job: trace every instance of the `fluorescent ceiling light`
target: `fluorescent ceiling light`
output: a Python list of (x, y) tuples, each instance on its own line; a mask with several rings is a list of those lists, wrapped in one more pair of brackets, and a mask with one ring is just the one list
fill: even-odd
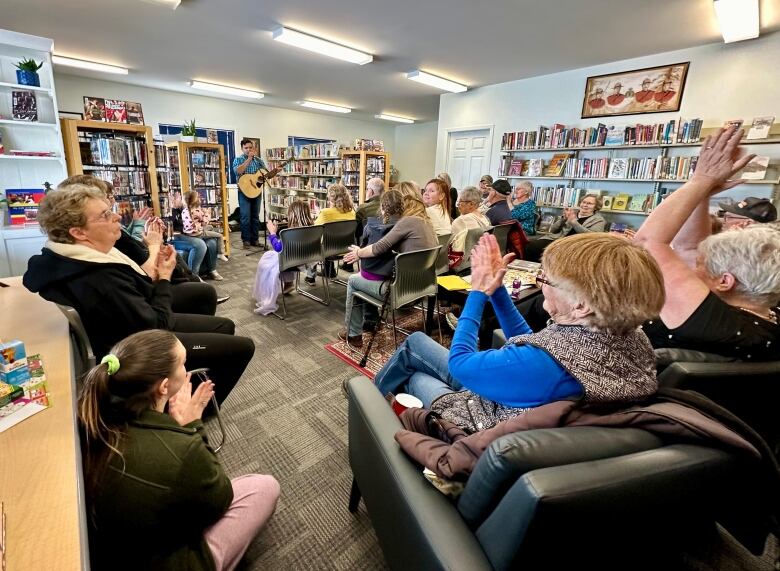
[(374, 118), (380, 119), (402, 123), (410, 124), (414, 123), (414, 120), (397, 116), (390, 115), (386, 114), (377, 114)]
[(128, 69), (122, 67), (83, 60), (56, 55), (52, 55), (52, 62), (55, 64), (83, 69), (98, 71), (107, 73), (127, 75), (128, 73)]
[(304, 101), (300, 102), (300, 105), (306, 107), (315, 109), (328, 111), (340, 113), (350, 113), (352, 109), (351, 108), (333, 105), (310, 101)]
[(725, 43), (729, 43), (759, 37), (759, 5), (758, 0), (714, 0), (714, 7)]
[(283, 26), (280, 26), (273, 31), (273, 39), (289, 45), (295, 46), (310, 51), (352, 63), (363, 65), (373, 61), (373, 55), (350, 48), (313, 36), (289, 29)]
[(256, 91), (239, 88), (216, 84), (193, 80), (189, 82), (192, 88), (231, 95), (257, 99), (261, 99), (264, 97), (264, 93)]
[(439, 89), (456, 93), (467, 91), (467, 86), (418, 70), (414, 70), (407, 73), (407, 79), (435, 87)]
[(170, 8), (174, 10), (181, 4), (181, 0), (141, 0), (150, 4), (156, 4), (165, 6)]

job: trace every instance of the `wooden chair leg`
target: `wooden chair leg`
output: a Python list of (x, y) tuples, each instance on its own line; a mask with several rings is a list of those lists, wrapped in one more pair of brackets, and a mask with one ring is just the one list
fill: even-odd
[(351, 488), (348, 508), (351, 513), (356, 513), (358, 509), (361, 498), (361, 494), (356, 481), (353, 477)]

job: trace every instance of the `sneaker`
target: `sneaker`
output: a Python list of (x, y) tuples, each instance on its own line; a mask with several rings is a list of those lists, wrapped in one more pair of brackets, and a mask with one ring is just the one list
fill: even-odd
[(294, 282), (285, 282), (282, 292), (285, 295), (292, 293), (295, 290), (295, 286)]
[(363, 342), (362, 335), (352, 336), (348, 336), (348, 333), (346, 329), (342, 329), (344, 330), (339, 331), (338, 336), (340, 339), (347, 342), (347, 344), (355, 348), (362, 348)]
[(312, 286), (314, 286), (316, 283), (316, 279), (317, 278), (313, 277), (306, 276), (304, 279), (306, 283)]
[(445, 316), (445, 320), (450, 328), (453, 332), (455, 331), (458, 323), (458, 317), (456, 316), (452, 313), (447, 313)]
[(223, 261), (225, 262), (229, 261), (229, 259), (226, 255), (222, 254), (219, 254), (217, 257), (218, 259)]
[(213, 271), (209, 272), (209, 277), (214, 280), (217, 281), (222, 281), (225, 279), (215, 270), (211, 270)]

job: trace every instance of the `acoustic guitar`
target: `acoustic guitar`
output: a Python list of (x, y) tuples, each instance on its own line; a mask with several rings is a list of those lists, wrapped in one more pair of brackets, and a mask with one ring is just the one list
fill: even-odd
[(238, 186), (240, 190), (246, 197), (251, 199), (256, 198), (262, 194), (263, 190), (263, 186), (266, 181), (273, 178), (289, 163), (295, 159), (294, 157), (286, 160), (281, 164), (269, 171), (264, 169), (259, 170), (255, 173), (240, 175), (238, 182)]

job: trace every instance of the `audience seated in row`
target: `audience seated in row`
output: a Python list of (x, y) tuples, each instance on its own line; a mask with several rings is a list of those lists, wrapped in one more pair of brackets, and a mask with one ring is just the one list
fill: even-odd
[(183, 194), (184, 202), (182, 212), (182, 220), (184, 228), (184, 234), (194, 237), (200, 237), (204, 239), (211, 238), (216, 239), (217, 249), (217, 257), (224, 261), (229, 261), (225, 255), (224, 242), (224, 238), (222, 233), (214, 230), (212, 225), (210, 215), (201, 206), (201, 201), (199, 193), (190, 189)]
[(451, 227), (452, 223), (450, 201), (450, 195), (448, 186), (444, 181), (438, 178), (434, 178), (427, 182), (422, 195), (422, 199), (426, 207), (427, 215), (433, 226), (436, 235), (441, 236), (451, 234)]
[(449, 194), (450, 213), (450, 218), (453, 222), (458, 217), (459, 213), (456, 205), (458, 200), (459, 194), (458, 190), (452, 186), (452, 181), (450, 175), (445, 172), (437, 174), (436, 178), (442, 180), (445, 184)]
[(238, 381), (254, 352), (254, 344), (251, 339), (234, 336), (235, 325), (230, 320), (208, 314), (179, 313), (174, 310), (174, 295), (179, 291), (171, 285), (171, 277), (176, 265), (176, 253), (171, 245), (161, 245), (161, 236), (157, 234), (154, 239), (156, 253), (144, 262), (149, 271), (114, 246), (123, 235), (118, 216), (112, 210), (111, 205), (99, 187), (85, 184), (73, 184), (49, 193), (41, 202), (38, 221), (49, 238), (41, 253), (31, 258), (23, 280), (25, 287), (50, 301), (74, 307), (80, 315), (96, 356), (104, 356), (112, 345), (131, 334), (150, 329), (166, 329), (174, 332), (187, 350), (192, 365), (210, 368), (216, 381), (218, 400), (224, 400)]
[(280, 491), (278, 482), (271, 476), (253, 473), (229, 480), (207, 439), (201, 417), (214, 392), (214, 383), (205, 380), (193, 391), (190, 375), (185, 368), (187, 351), (175, 335), (167, 331), (154, 329), (136, 333), (117, 343), (95, 368), (87, 374), (78, 403), (78, 416), (82, 441), (92, 567), (96, 569), (151, 569), (226, 570), (235, 568), (252, 540), (273, 514)]
[(328, 207), (321, 210), (315, 220), (313, 224), (322, 224), (330, 222), (345, 220), (356, 220), (355, 212), (349, 192), (343, 184), (333, 184), (328, 187), (327, 192)]
[(511, 217), (519, 223), (527, 236), (533, 236), (536, 232), (536, 221), (537, 215), (535, 202), (531, 197), (534, 189), (533, 184), (529, 181), (525, 180), (520, 182), (507, 197), (507, 205), (510, 210)]
[(192, 272), (196, 275), (203, 275), (204, 277), (221, 281), (222, 277), (216, 270), (218, 251), (217, 237), (192, 236), (185, 234), (184, 213), (185, 206), (181, 193), (173, 193), (171, 204), (172, 208), (172, 225), (174, 233), (169, 242), (178, 250), (186, 251), (188, 255), (188, 264)]
[(475, 186), (467, 186), (460, 193), (457, 206), (461, 215), (453, 221), (451, 229), (452, 234), (448, 249), (449, 266), (451, 270), (455, 270), (464, 262), (468, 260), (469, 252), (464, 252), (467, 232), (476, 228), (490, 229), (491, 224), (487, 217), (478, 210), (481, 199), (481, 192)]
[(383, 180), (379, 178), (370, 178), (366, 184), (366, 190), (365, 201), (362, 205), (358, 206), (355, 213), (357, 224), (355, 237), (358, 241), (362, 237), (364, 228), (369, 218), (375, 217), (379, 216), (379, 203), (381, 195), (385, 190), (385, 186)]

